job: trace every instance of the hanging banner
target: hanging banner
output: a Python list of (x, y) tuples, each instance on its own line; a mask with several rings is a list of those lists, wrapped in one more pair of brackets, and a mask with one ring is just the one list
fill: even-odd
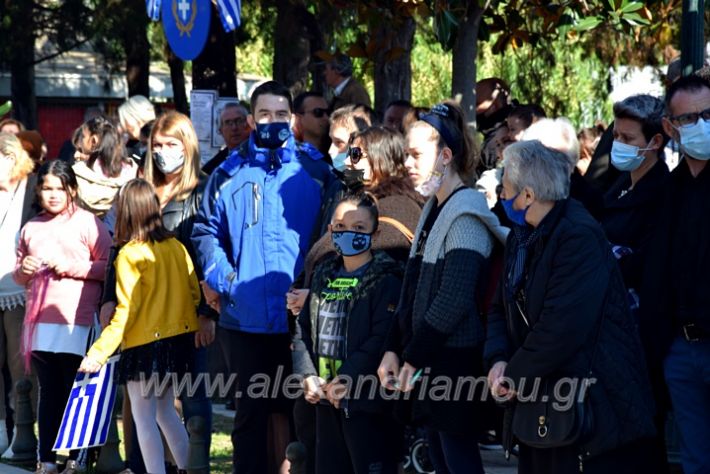
[(241, 0), (217, 0), (218, 9), (224, 30), (228, 32), (232, 31), (239, 27), (241, 22)]
[(197, 57), (204, 47), (209, 31), (211, 1), (207, 0), (162, 0), (162, 22), (166, 37), (171, 48), (178, 57), (184, 60), (191, 60)]

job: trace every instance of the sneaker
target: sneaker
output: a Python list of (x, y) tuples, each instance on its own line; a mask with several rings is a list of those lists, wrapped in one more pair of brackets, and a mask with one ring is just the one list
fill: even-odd
[(80, 464), (75, 460), (67, 460), (65, 467), (61, 474), (82, 474), (86, 473), (86, 466)]
[(14, 452), (12, 448), (12, 445), (10, 445), (7, 449), (0, 457), (1, 459), (5, 460), (12, 459), (14, 456)]
[(37, 468), (35, 472), (35, 474), (58, 474), (58, 472), (57, 468), (55, 464), (52, 465), (52, 467), (49, 467), (49, 463), (45, 463), (39, 462), (37, 464)]
[(498, 437), (494, 431), (488, 431), (479, 436), (479, 449), (485, 451), (499, 451), (504, 449)]

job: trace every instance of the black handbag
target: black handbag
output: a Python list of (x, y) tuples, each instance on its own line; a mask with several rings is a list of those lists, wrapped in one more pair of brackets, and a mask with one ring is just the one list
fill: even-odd
[[(534, 448), (555, 448), (569, 446), (586, 440), (592, 433), (594, 429), (594, 420), (589, 395), (589, 391), (593, 377), (593, 367), (604, 317), (602, 313), (596, 338), (593, 353), (586, 379), (578, 379), (575, 385), (567, 385), (570, 389), (566, 394), (556, 393), (555, 387), (566, 380), (561, 377), (551, 377), (542, 381), (535, 397), (530, 400), (519, 401), (515, 404), (512, 425), (513, 434), (522, 444)], [(574, 401), (563, 406), (558, 398)], [(518, 304), (521, 315), (528, 325), (528, 321)], [(574, 399), (570, 396), (574, 390)]]

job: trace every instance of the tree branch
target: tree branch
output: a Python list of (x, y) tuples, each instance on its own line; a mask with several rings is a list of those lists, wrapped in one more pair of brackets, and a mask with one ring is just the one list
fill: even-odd
[(53, 59), (86, 43), (92, 38), (86, 38), (74, 43), (69, 47), (63, 48), (59, 48), (57, 52), (51, 54), (40, 58), (36, 60), (31, 64), (36, 65), (42, 62)]

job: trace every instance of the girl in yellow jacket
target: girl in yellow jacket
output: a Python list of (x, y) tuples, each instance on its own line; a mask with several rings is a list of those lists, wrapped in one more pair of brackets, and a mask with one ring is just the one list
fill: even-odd
[(151, 185), (142, 179), (134, 179), (120, 191), (115, 236), (119, 244), (124, 244), (115, 261), (118, 306), (109, 324), (89, 350), (80, 367), (80, 371), (92, 373), (97, 371), (120, 345), (122, 352), (118, 367), (119, 381), (126, 384), (141, 450), (147, 471), (152, 474), (165, 474), (163, 445), (158, 426), (164, 434), (180, 470), (187, 469), (188, 435), (174, 408), (174, 390), (160, 390), (175, 384), (189, 372), (194, 353), (194, 333), (198, 327), (196, 308), (200, 301), (200, 291), (192, 262), (185, 248), (163, 227), (159, 201)]

